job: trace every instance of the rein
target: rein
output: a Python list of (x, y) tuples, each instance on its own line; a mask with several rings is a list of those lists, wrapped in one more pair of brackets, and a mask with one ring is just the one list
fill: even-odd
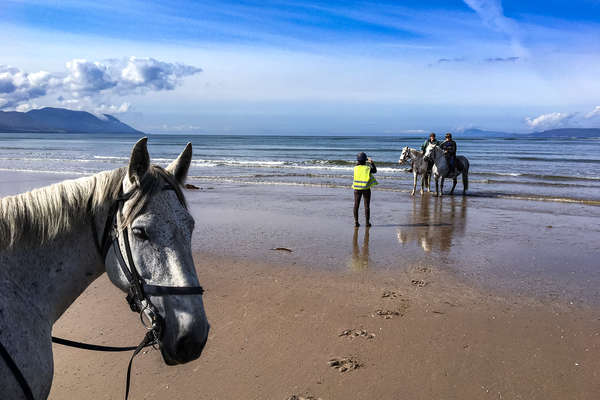
[[(124, 203), (129, 200), (138, 188), (134, 189), (128, 192), (120, 195), (110, 207), (101, 242), (98, 239), (98, 233), (93, 216), (91, 218), (91, 228), (95, 244), (104, 262), (110, 249), (112, 248), (119, 265), (129, 284), (129, 288), (126, 299), (132, 311), (140, 314), (140, 320), (147, 331), (142, 340), (137, 346), (118, 347), (97, 345), (73, 341), (52, 336), (51, 339), (53, 343), (86, 350), (113, 352), (134, 351), (129, 361), (126, 379), (125, 400), (127, 400), (129, 395), (131, 370), (134, 357), (145, 347), (154, 346), (160, 346), (164, 328), (164, 321), (158, 312), (148, 296), (185, 295), (203, 295), (204, 289), (200, 286), (192, 286), (188, 287), (153, 285), (146, 283), (139, 273), (134, 261), (128, 235), (128, 228), (119, 229), (118, 221), (122, 216)], [(27, 400), (35, 400), (31, 389), (22, 373), (2, 343), (0, 341), (0, 354), (18, 382)], [(122, 253), (119, 239), (122, 235), (126, 254), (127, 263)], [(88, 208), (91, 212), (92, 195), (95, 190), (95, 181), (94, 188), (88, 202)], [(170, 184), (163, 186), (162, 190), (176, 190)]]

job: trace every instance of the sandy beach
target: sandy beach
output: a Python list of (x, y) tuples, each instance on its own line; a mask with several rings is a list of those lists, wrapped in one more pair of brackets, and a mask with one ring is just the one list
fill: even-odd
[[(494, 296), (462, 285), (442, 271), (417, 267), (398, 274), (356, 272), (310, 272), (289, 266), (257, 264), (240, 260), (209, 258), (197, 254), (200, 280), (206, 288), (205, 305), (212, 327), (207, 347), (199, 360), (183, 366), (166, 367), (157, 351), (152, 350), (135, 360), (132, 388), (133, 398), (214, 399), (287, 399), (293, 395), (332, 399), (593, 399), (600, 395), (598, 350), (600, 346), (598, 310), (564, 304), (539, 302), (530, 298)], [(103, 275), (55, 325), (55, 334), (105, 344), (135, 344), (143, 333), (136, 316), (128, 311), (121, 295)], [(121, 399), (124, 387), (124, 375), (129, 355), (88, 352), (55, 346), (55, 379), (50, 399), (78, 398)], [(343, 372), (328, 366), (330, 359), (349, 357), (361, 365), (356, 369)], [(389, 319), (377, 314), (393, 312)], [(341, 335), (347, 330), (353, 330), (348, 337)]]
[[(185, 192), (196, 222), (194, 252), (199, 278), (206, 291), (204, 298), (211, 331), (203, 357), (185, 366), (167, 367), (156, 350), (148, 350), (135, 359), (132, 380), (132, 398), (214, 399), (286, 399), (297, 396), (331, 399), (592, 399), (600, 397), (600, 362), (596, 356), (600, 346), (600, 316), (598, 312), (598, 276), (593, 259), (598, 249), (598, 207), (584, 205), (455, 196), (438, 199), (375, 191), (372, 206), (373, 228), (353, 230), (351, 212), (351, 191), (271, 185), (217, 185), (191, 181), (203, 189)], [(103, 274), (54, 325), (55, 336), (107, 345), (136, 345), (144, 332), (136, 315), (130, 312), (121, 294)], [(55, 376), (50, 399), (83, 398), (114, 399), (123, 397), (128, 353), (115, 354), (84, 351), (54, 345)], [(24, 174), (1, 186), (2, 196), (64, 179), (64, 175)], [(349, 370), (342, 372), (335, 360), (348, 361)]]

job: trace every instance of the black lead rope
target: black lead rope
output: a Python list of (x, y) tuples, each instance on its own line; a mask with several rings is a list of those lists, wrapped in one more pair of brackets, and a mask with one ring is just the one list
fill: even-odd
[(136, 348), (130, 359), (128, 366), (126, 378), (125, 400), (127, 400), (129, 395), (130, 387), (130, 380), (132, 365), (134, 359), (137, 354), (144, 348), (152, 345), (156, 343), (156, 339), (152, 330), (147, 332), (142, 341)]
[(68, 339), (59, 338), (52, 336), (52, 342), (58, 344), (66, 346), (71, 347), (87, 350), (109, 352), (121, 352), (135, 350), (139, 347), (137, 346), (126, 346), (122, 347), (97, 345), (86, 343), (68, 340)]

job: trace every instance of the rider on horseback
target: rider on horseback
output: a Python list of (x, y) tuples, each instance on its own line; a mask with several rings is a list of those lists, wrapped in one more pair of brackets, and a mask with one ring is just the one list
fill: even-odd
[[(436, 134), (432, 132), (429, 136), (424, 142), (421, 146), (421, 151), (422, 151), (424, 155), (426, 151), (429, 144), (441, 145), (440, 144), (442, 143), (436, 140)], [(428, 160), (428, 173), (430, 173), (432, 169), (433, 165), (433, 160)], [(411, 173), (413, 172), (414, 164), (414, 160), (412, 160), (411, 163), (411, 167), (408, 172)]]
[(446, 133), (445, 140), (440, 146), (444, 152), (444, 153), (449, 170), (448, 173), (451, 174), (454, 172), (456, 165), (456, 151), (457, 149), (456, 142), (453, 141), (451, 133)]

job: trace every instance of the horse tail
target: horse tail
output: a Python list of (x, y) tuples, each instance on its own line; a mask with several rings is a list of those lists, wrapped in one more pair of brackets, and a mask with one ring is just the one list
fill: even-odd
[(469, 165), (468, 160), (465, 159), (465, 167), (462, 176), (464, 191), (466, 192), (468, 189), (468, 179)]

